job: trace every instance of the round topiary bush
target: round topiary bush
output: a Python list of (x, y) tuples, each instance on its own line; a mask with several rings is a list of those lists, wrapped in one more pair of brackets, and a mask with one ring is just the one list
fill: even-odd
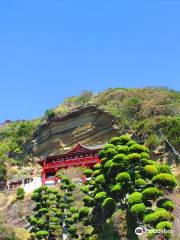
[(48, 212), (48, 208), (41, 208), (40, 210), (39, 208), (39, 213), (44, 214)]
[(120, 140), (119, 144), (121, 145), (125, 145), (129, 143), (128, 142), (132, 139), (131, 138), (130, 136), (126, 134), (127, 135), (123, 135), (119, 137), (119, 142)]
[(146, 152), (142, 152), (141, 154), (140, 152), (141, 159), (149, 159), (150, 157), (148, 153)]
[(101, 184), (101, 185), (105, 183), (105, 181), (106, 183), (105, 178), (103, 174), (98, 175), (95, 179), (95, 184)]
[(84, 175), (86, 175), (86, 177), (91, 177), (93, 173), (93, 170), (88, 168), (87, 167), (84, 171)]
[(171, 168), (167, 165), (158, 165), (158, 172), (161, 173), (167, 173), (171, 174)]
[(91, 197), (87, 195), (85, 197), (84, 195), (83, 201), (85, 205), (86, 206), (90, 207), (93, 206), (94, 202), (94, 199)]
[(142, 145), (138, 144), (135, 144), (129, 147), (129, 151), (133, 153), (140, 153), (144, 152), (149, 153), (149, 149), (146, 147)]
[(108, 160), (104, 165), (104, 167), (103, 167), (105, 170), (109, 170), (109, 167), (110, 169), (113, 163), (113, 160)]
[(43, 218), (41, 218), (37, 220), (37, 224), (40, 228), (41, 227), (45, 224), (45, 219)]
[(145, 201), (150, 200), (154, 200), (160, 196), (160, 192), (157, 188), (153, 187), (148, 187), (150, 188), (146, 188), (142, 193), (142, 199)]
[(167, 221), (162, 221), (164, 222), (161, 222), (156, 225), (156, 229), (162, 230), (166, 229), (167, 230), (171, 230), (173, 228), (173, 224), (172, 223)]
[(105, 192), (100, 192), (95, 195), (95, 199), (97, 202), (101, 202), (107, 197), (107, 193)]
[(140, 187), (146, 185), (146, 181), (144, 179), (140, 178), (139, 177), (136, 181), (135, 179), (135, 185), (136, 187)]
[(120, 137), (115, 137), (111, 138), (111, 140), (109, 141), (109, 145), (112, 144), (112, 145), (116, 145), (120, 144)]
[(140, 163), (141, 158), (140, 154), (136, 153), (132, 153), (128, 155), (127, 154), (127, 158), (130, 163), (137, 164), (139, 161)]
[(115, 146), (117, 147), (115, 148), (117, 152), (117, 153), (122, 154), (128, 154), (129, 150), (128, 146), (123, 146), (117, 145), (119, 146)]
[(86, 194), (87, 193), (89, 192), (89, 186), (85, 185), (81, 187), (81, 191)]
[(131, 140), (127, 142), (127, 146), (129, 147), (137, 143), (135, 142), (137, 141)]
[(156, 166), (152, 165), (146, 165), (144, 168), (144, 173), (146, 177), (151, 178), (156, 175), (158, 174), (158, 168), (157, 170)]
[(29, 221), (32, 225), (37, 224), (37, 218), (33, 216), (30, 216), (29, 219)]
[(103, 150), (100, 151), (100, 152), (104, 150), (106, 150), (110, 148), (114, 148), (115, 146), (113, 144), (109, 143), (107, 145), (106, 143), (103, 149)]
[(158, 185), (158, 186), (163, 188), (166, 187), (166, 188), (169, 187), (171, 189), (175, 187), (177, 185), (175, 177), (171, 174), (165, 173), (161, 173), (153, 177), (152, 182), (154, 184)]
[(120, 192), (121, 188), (121, 186), (118, 182), (118, 184), (116, 184), (113, 186), (112, 186), (110, 191), (113, 193), (117, 193)]
[(130, 194), (128, 200), (129, 205), (131, 206), (137, 203), (142, 203), (142, 193), (138, 192), (133, 192), (135, 193)]
[(103, 201), (102, 206), (104, 210), (104, 213), (108, 218), (111, 217), (116, 208), (116, 204), (114, 200), (115, 199), (109, 198), (107, 198)]
[(164, 209), (159, 209), (154, 212), (149, 214), (144, 217), (144, 222), (147, 224), (149, 224), (155, 227), (159, 222), (170, 220), (173, 220), (173, 216), (168, 212)]
[(110, 159), (114, 157), (117, 153), (115, 149), (116, 148), (108, 148), (105, 152), (107, 158)]
[(140, 217), (144, 215), (145, 214), (147, 209), (145, 205), (143, 204), (145, 203), (141, 203), (133, 205), (130, 209), (131, 213), (135, 215)]
[(126, 158), (126, 155), (124, 154), (118, 154), (113, 157), (113, 162), (118, 163), (123, 163)]
[(94, 165), (94, 170), (99, 170), (100, 168), (100, 163), (98, 163)]
[(166, 209), (168, 211), (173, 211), (174, 209), (174, 205), (173, 201), (167, 198), (163, 198), (159, 200), (158, 199), (157, 206), (157, 207)]
[(77, 231), (77, 227), (75, 226), (71, 226), (68, 228), (68, 232), (71, 234), (75, 234)]
[(33, 199), (31, 200), (38, 201), (40, 198), (40, 196), (38, 192), (35, 192), (33, 193), (31, 198)]
[(35, 235), (37, 239), (41, 239), (47, 237), (49, 235), (48, 231), (44, 230), (40, 230), (42, 231), (38, 231)]
[(131, 180), (130, 174), (126, 172), (122, 172), (122, 173), (117, 174), (116, 179), (117, 182), (121, 184), (125, 184), (130, 182)]
[(100, 151), (99, 151), (98, 155), (100, 159), (103, 159), (105, 156), (105, 149), (104, 149)]
[(16, 192), (16, 199), (20, 200), (24, 199), (25, 195), (25, 192), (23, 188), (21, 187), (19, 187)]
[(88, 216), (90, 212), (90, 209), (87, 207), (82, 207), (79, 212), (79, 218), (81, 219)]

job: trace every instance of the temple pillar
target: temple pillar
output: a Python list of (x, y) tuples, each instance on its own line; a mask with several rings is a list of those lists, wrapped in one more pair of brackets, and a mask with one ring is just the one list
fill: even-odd
[(86, 183), (86, 177), (83, 173), (82, 178), (82, 183)]
[(45, 184), (46, 175), (44, 171), (42, 173), (42, 185), (46, 185)]

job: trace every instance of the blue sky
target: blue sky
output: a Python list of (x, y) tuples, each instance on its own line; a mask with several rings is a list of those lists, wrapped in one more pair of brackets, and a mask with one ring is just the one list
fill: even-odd
[(107, 0), (93, 0), (89, 1), (71, 0), (0, 0), (0, 7), (0, 121), (7, 119), (30, 119), (42, 115), (46, 109), (56, 106), (66, 97), (78, 94), (86, 89), (97, 92), (110, 87), (132, 87), (155, 86), (166, 86), (180, 91), (180, 1), (163, 1), (153, 0), (149, 1)]

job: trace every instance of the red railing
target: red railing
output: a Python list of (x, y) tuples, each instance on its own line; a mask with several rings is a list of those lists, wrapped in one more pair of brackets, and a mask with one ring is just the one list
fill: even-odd
[(93, 156), (94, 157), (86, 157), (76, 158), (68, 160), (60, 161), (59, 162), (57, 161), (53, 163), (52, 161), (52, 163), (48, 163), (42, 168), (45, 170), (51, 169), (58, 168), (58, 169), (71, 167), (84, 166), (92, 166), (97, 163), (101, 162), (100, 161), (98, 157), (97, 155), (97, 157)]

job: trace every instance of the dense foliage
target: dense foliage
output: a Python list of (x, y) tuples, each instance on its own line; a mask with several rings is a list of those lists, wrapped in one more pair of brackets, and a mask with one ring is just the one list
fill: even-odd
[(37, 203), (34, 210), (35, 214), (29, 218), (30, 226), (31, 224), (32, 239), (62, 239), (63, 235), (67, 235), (71, 239), (77, 239), (76, 228), (74, 225), (77, 213), (76, 209), (71, 206), (74, 200), (72, 193), (75, 187), (75, 186), (68, 178), (61, 176), (61, 180), (60, 189), (56, 189), (48, 188), (47, 186), (43, 186), (33, 192), (32, 199)]
[(25, 145), (27, 141), (31, 139), (35, 130), (39, 124), (40, 123), (40, 119), (36, 119), (38, 120), (28, 121), (19, 121), (11, 122), (7, 124), (0, 128), (0, 158), (2, 159), (6, 159), (9, 157), (14, 157), (17, 161), (20, 159), (16, 158), (19, 154), (23, 152), (24, 145)]
[[(9, 161), (22, 165), (25, 159), (30, 159), (27, 156), (28, 150), (31, 155), (31, 150), (28, 146), (27, 142), (32, 138), (33, 134), (42, 120), (50, 120), (58, 114), (62, 114), (72, 110), (74, 108), (93, 103), (110, 112), (116, 117), (121, 133), (126, 132), (133, 133), (133, 136), (141, 142), (145, 142), (150, 149), (154, 149), (161, 144), (165, 144), (165, 152), (172, 150), (162, 137), (158, 130), (161, 130), (177, 151), (180, 151), (180, 119), (179, 115), (180, 103), (180, 94), (178, 92), (164, 88), (141, 88), (135, 89), (118, 88), (114, 89), (110, 89), (94, 95), (91, 91), (84, 91), (78, 96), (66, 98), (63, 104), (54, 109), (47, 110), (42, 118), (30, 121), (14, 121), (0, 126), (0, 181), (6, 177), (6, 168), (5, 163)], [(176, 156), (169, 155), (171, 160), (174, 159), (179, 163), (180, 159)]]
[(25, 190), (21, 187), (19, 187), (16, 192), (16, 198), (17, 200), (21, 200), (24, 199), (25, 195)]
[[(170, 169), (167, 165), (162, 165), (152, 160), (150, 160), (148, 148), (135, 142), (127, 135), (122, 135), (122, 136), (112, 138), (109, 142), (99, 154), (101, 161), (101, 165), (96, 165), (94, 171), (87, 169), (84, 171), (88, 178), (86, 186), (81, 189), (87, 195), (83, 198), (85, 206), (85, 212), (82, 218), (84, 223), (92, 225), (94, 229), (94, 234), (100, 234), (103, 238), (103, 235), (107, 222), (112, 216), (117, 209), (125, 210), (128, 215), (131, 215), (131, 219), (135, 219), (137, 225), (142, 224), (155, 229), (163, 228), (164, 225), (172, 226), (173, 216), (172, 212), (174, 205), (170, 199), (163, 197), (164, 193), (172, 192), (176, 185), (176, 181)], [(170, 233), (165, 235), (166, 239), (171, 239)], [(147, 237), (151, 238), (152, 234)]]
[(180, 93), (175, 91), (164, 88), (152, 88), (138, 88), (137, 89), (131, 88), (132, 89), (123, 88), (109, 89), (98, 94), (94, 95), (88, 91), (84, 91), (80, 96), (76, 96), (65, 99), (64, 103), (55, 109), (55, 113), (63, 113), (68, 111), (76, 107), (83, 106), (81, 105), (92, 103), (98, 104), (100, 107), (112, 113), (117, 119), (119, 123), (120, 129), (123, 132), (132, 132), (133, 130), (135, 136), (143, 142), (146, 142), (150, 148), (154, 148), (158, 145), (164, 142), (164, 140), (159, 133), (160, 128), (161, 129), (170, 142), (173, 144), (176, 149), (180, 151), (180, 135), (177, 133), (180, 132), (180, 119), (179, 115), (180, 111)]

